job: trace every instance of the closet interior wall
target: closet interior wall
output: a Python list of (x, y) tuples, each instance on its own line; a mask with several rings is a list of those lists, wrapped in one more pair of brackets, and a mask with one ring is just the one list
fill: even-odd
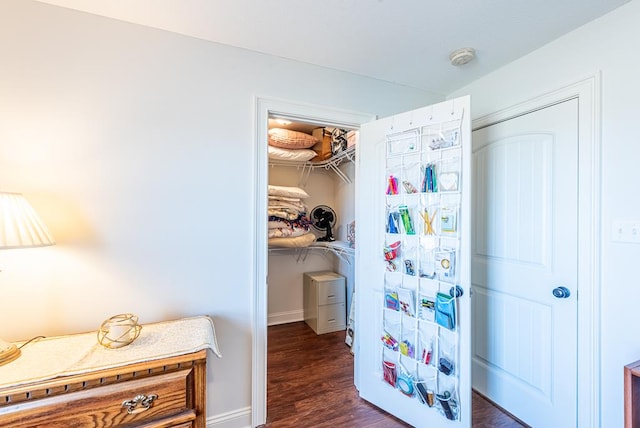
[[(338, 256), (328, 250), (311, 248), (309, 249), (270, 249), (268, 260), (268, 325), (274, 325), (300, 321), (304, 321), (303, 308), (303, 276), (305, 272), (326, 271), (333, 271), (345, 277), (347, 288), (347, 311), (346, 315), (348, 320), (354, 286), (354, 255)], [(327, 205), (335, 210), (337, 218), (334, 234), (337, 241), (347, 241), (347, 225), (355, 219), (355, 184), (353, 180), (355, 176), (355, 164), (350, 161), (344, 161), (338, 168), (352, 180), (350, 184), (341, 179), (334, 171), (320, 168), (313, 170), (305, 180), (302, 166), (283, 166), (269, 164), (269, 184), (283, 186), (295, 186), (304, 189), (309, 195), (305, 202), (309, 213), (317, 205)], [(286, 128), (309, 132), (310, 124), (302, 124), (299, 128), (293, 123)], [(312, 229), (316, 236), (324, 235)]]

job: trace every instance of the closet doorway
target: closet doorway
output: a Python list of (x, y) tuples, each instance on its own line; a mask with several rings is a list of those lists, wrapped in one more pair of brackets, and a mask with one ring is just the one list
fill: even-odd
[[(286, 126), (301, 129), (307, 132), (316, 128), (357, 130), (361, 124), (375, 119), (374, 115), (332, 109), (258, 97), (256, 103), (257, 107), (256, 134), (256, 171), (257, 177), (255, 191), (256, 230), (254, 272), (252, 407), (252, 426), (265, 424), (267, 415), (266, 395), (267, 387), (267, 325), (302, 320), (302, 273), (323, 270), (338, 271), (346, 280), (346, 308), (351, 302), (351, 293), (354, 284), (353, 271), (354, 257), (350, 256), (349, 251), (342, 251), (336, 245), (334, 249), (317, 246), (304, 248), (268, 249), (268, 184), (271, 180), (279, 186), (309, 188), (308, 209), (323, 205), (333, 208), (338, 218), (335, 229), (336, 240), (346, 240), (346, 225), (355, 218), (354, 196), (358, 184), (354, 182), (358, 144), (351, 151), (353, 156), (345, 156), (338, 164), (312, 170), (303, 162), (297, 165), (277, 166), (268, 157), (268, 129), (276, 126), (275, 120), (290, 122)], [(298, 302), (298, 306), (282, 307), (270, 310), (270, 282), (278, 295), (272, 296), (274, 301), (280, 301), (283, 295), (290, 302)], [(345, 344), (345, 353), (349, 351)]]

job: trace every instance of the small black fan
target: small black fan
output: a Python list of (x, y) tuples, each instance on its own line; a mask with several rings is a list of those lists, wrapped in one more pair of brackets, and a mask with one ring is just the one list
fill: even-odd
[(324, 242), (336, 241), (333, 235), (333, 228), (336, 223), (337, 217), (333, 209), (325, 205), (319, 205), (312, 209), (310, 215), (312, 225), (317, 231), (325, 232), (325, 236), (317, 239), (317, 241)]

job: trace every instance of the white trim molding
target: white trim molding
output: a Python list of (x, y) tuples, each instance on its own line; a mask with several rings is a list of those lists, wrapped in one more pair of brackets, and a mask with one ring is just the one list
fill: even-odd
[(579, 142), (578, 149), (578, 301), (577, 422), (578, 427), (599, 427), (601, 410), (600, 377), (601, 369), (600, 365), (601, 313), (600, 303), (601, 283), (601, 209), (601, 98), (600, 73), (596, 73), (591, 76), (575, 83), (519, 104), (473, 120), (473, 130), (478, 129), (541, 109), (554, 104), (571, 99), (578, 99)]
[(252, 331), (253, 340), (252, 355), (252, 405), (251, 412), (252, 426), (256, 427), (266, 422), (266, 387), (267, 365), (267, 335), (268, 315), (267, 308), (268, 296), (267, 273), (268, 259), (267, 230), (267, 191), (268, 173), (267, 138), (269, 117), (278, 117), (321, 125), (334, 126), (349, 129), (358, 129), (360, 125), (376, 118), (373, 114), (349, 111), (271, 98), (255, 97), (255, 119), (254, 128), (255, 146), (253, 162), (254, 163), (253, 192), (255, 196), (253, 210), (256, 214), (253, 227), (254, 243), (254, 250), (252, 263), (254, 283), (252, 301), (253, 310)]
[(251, 407), (246, 407), (240, 409), (215, 415), (211, 417), (207, 418), (206, 427), (209, 428), (249, 428), (251, 423)]
[(278, 325), (283, 324), (297, 322), (304, 320), (304, 314), (302, 310), (297, 310), (295, 311), (290, 311), (274, 313), (268, 314), (268, 326)]

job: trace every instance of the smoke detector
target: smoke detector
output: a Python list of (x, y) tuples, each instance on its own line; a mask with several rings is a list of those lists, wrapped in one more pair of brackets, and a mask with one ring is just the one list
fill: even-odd
[(465, 64), (469, 62), (475, 58), (475, 49), (468, 47), (462, 48), (452, 51), (449, 56), (450, 61), (453, 66), (460, 66)]

